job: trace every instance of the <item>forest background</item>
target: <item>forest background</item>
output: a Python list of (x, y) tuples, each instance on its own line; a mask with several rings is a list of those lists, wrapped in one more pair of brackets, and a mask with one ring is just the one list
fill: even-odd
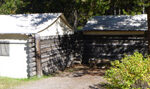
[(149, 5), (150, 7), (150, 0), (0, 0), (0, 14), (21, 14), (40, 13), (57, 13), (59, 12), (64, 13), (68, 21), (74, 28), (75, 29), (81, 29), (85, 24), (89, 18), (93, 16), (112, 15), (131, 15), (142, 14), (146, 14), (146, 10)]

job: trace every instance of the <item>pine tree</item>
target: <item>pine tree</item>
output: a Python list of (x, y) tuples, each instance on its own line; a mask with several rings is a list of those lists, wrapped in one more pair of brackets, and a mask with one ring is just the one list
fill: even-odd
[(22, 5), (23, 7), (23, 1), (19, 0), (1, 0), (0, 3), (1, 7), (0, 5), (0, 14), (15, 14), (19, 7), (20, 8)]

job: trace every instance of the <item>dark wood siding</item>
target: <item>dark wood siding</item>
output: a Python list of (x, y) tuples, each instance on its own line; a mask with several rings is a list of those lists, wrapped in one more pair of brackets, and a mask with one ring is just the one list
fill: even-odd
[(125, 54), (130, 55), (134, 53), (136, 51), (137, 51), (145, 55), (147, 53), (148, 49), (148, 43), (145, 38), (144, 35), (122, 35), (118, 36), (120, 35), (113, 36), (109, 35), (110, 36), (102, 35), (97, 36), (91, 35), (85, 35), (83, 36), (84, 44), (83, 59), (84, 63), (85, 61), (86, 63), (89, 58), (106, 59), (114, 60), (117, 59), (121, 59), (124, 55)]
[(40, 46), (41, 52), (41, 59), (42, 69), (43, 73), (47, 75), (57, 71), (59, 70), (63, 70), (67, 67), (71, 66), (71, 65), (73, 61), (73, 59), (74, 59), (81, 56), (82, 55), (81, 52), (80, 43), (83, 43), (79, 41), (81, 40), (77, 38), (79, 37), (76, 37), (76, 35), (65, 35), (63, 36), (53, 36), (45, 37), (41, 37), (40, 44), (41, 42)]

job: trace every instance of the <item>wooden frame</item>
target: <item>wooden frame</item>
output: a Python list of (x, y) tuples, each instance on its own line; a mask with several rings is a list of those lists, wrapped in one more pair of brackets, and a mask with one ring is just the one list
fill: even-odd
[(145, 33), (145, 31), (95, 31), (91, 30), (93, 31), (84, 31), (83, 34), (86, 35), (144, 35)]

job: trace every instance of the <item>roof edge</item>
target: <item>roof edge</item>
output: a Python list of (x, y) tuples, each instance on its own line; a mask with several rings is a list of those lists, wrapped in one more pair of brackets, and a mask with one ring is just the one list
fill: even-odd
[(62, 13), (60, 17), (65, 24), (71, 29), (73, 30), (72, 26), (69, 24), (63, 13)]
[(61, 15), (56, 18), (58, 19), (56, 19), (49, 25), (43, 29), (39, 31), (35, 32), (38, 33), (43, 32), (44, 31), (50, 27), (59, 19)]
[(64, 13), (57, 13), (60, 14), (56, 20), (53, 20), (55, 21), (43, 29), (35, 33), (39, 33), (44, 31), (50, 27), (60, 18), (61, 18), (64, 23), (71, 29), (73, 30), (73, 29), (67, 21), (64, 15), (62, 14)]

